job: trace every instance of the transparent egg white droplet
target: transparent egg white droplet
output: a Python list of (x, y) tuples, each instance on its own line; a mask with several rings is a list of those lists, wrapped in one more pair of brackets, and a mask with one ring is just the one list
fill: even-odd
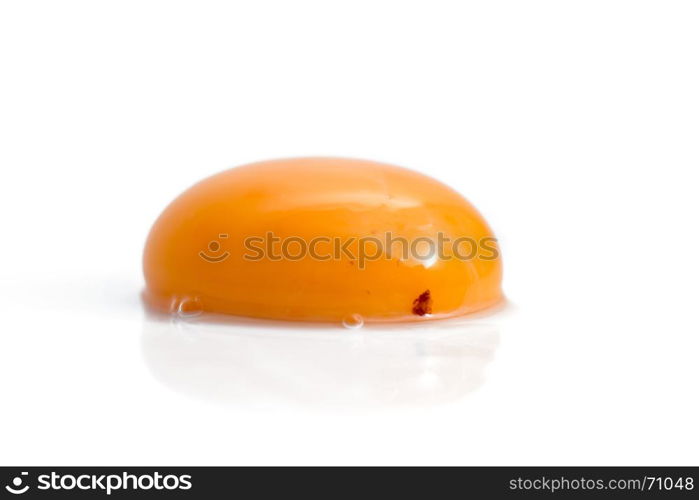
[(177, 308), (177, 314), (179, 317), (186, 318), (197, 316), (202, 313), (203, 309), (201, 302), (198, 297), (184, 297), (179, 300)]
[(362, 316), (358, 314), (354, 313), (348, 315), (343, 318), (342, 323), (343, 327), (350, 329), (356, 329), (361, 328), (364, 324), (364, 320)]

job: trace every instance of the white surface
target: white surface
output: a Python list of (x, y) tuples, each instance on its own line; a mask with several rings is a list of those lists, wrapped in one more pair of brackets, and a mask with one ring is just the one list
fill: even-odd
[[(699, 380), (697, 182), (699, 123), (699, 5), (695, 2), (597, 1), (575, 2), (372, 2), (3, 2), (0, 11), (0, 209), (2, 213), (0, 240), (0, 391), (0, 464), (699, 464), (697, 384)], [(506, 267), (505, 290), (513, 306), (504, 313), (426, 331), (282, 329), (243, 322), (236, 326), (162, 322), (146, 318), (140, 303), (142, 243), (153, 220), (174, 196), (204, 176), (249, 161), (298, 155), (338, 155), (380, 160), (424, 171), (460, 190), (484, 213), (500, 238)]]

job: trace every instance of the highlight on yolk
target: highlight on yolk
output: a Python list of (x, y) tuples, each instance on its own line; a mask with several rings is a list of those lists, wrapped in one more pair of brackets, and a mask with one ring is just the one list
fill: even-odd
[(154, 309), (188, 315), (203, 311), (266, 319), (339, 322), (352, 329), (366, 322), (389, 321), (415, 321), (464, 315), (493, 306), (502, 300), (501, 286), (502, 268), (497, 241), (484, 219), (470, 203), (449, 187), (425, 175), (399, 167), (369, 161), (334, 158), (299, 158), (261, 162), (230, 169), (199, 182), (174, 200), (157, 219), (147, 239), (144, 254), (145, 300)]

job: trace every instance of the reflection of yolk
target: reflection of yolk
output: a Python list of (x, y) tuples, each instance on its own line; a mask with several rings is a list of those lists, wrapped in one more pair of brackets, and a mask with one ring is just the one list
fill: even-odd
[(147, 303), (160, 310), (185, 309), (183, 299), (206, 311), (253, 317), (290, 320), (337, 321), (358, 318), (363, 321), (410, 320), (455, 316), (480, 310), (500, 302), (501, 263), (498, 247), (487, 224), (474, 207), (450, 188), (428, 177), (406, 169), (367, 161), (329, 158), (304, 158), (263, 162), (228, 170), (206, 179), (186, 191), (165, 209), (151, 230), (144, 252)]

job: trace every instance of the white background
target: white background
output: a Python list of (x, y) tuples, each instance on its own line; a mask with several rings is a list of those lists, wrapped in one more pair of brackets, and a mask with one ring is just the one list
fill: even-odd
[[(9, 464), (689, 464), (698, 465), (699, 375), (697, 188), (699, 157), (699, 4), (691, 1), (293, 1), (3, 2), (0, 8), (0, 314), (0, 463)], [(350, 156), (384, 161), (424, 171), (463, 192), (489, 220), (502, 244), (510, 308), (498, 314), (424, 329), (292, 329), (243, 322), (227, 326), (148, 319), (140, 303), (142, 245), (151, 224), (168, 202), (193, 183), (224, 168), (263, 159), (304, 155)]]

